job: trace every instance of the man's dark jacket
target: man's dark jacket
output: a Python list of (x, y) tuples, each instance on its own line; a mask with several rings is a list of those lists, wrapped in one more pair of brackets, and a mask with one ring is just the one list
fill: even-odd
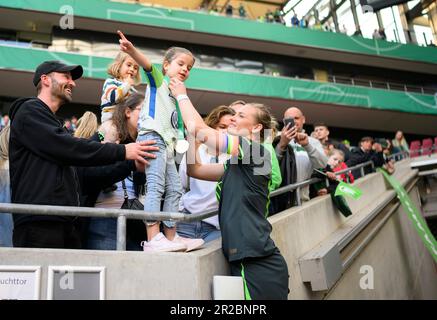
[[(11, 203), (71, 206), (79, 206), (79, 187), (76, 171), (72, 166), (93, 166), (110, 164), (125, 159), (125, 146), (113, 144), (103, 144), (93, 141), (72, 137), (65, 129), (55, 115), (43, 101), (37, 98), (23, 98), (15, 101), (10, 108), (11, 129), (9, 149), (10, 165)], [(20, 214), (14, 216), (14, 225), (17, 226), (25, 222), (34, 221), (71, 221), (74, 217), (45, 216)]]
[[(126, 161), (120, 161), (110, 165), (93, 167), (76, 167), (81, 192), (80, 197), (80, 205), (86, 207), (94, 207), (97, 199), (102, 190), (124, 179), (127, 179), (133, 171), (133, 182), (136, 196), (143, 194), (145, 181), (145, 174), (142, 172), (137, 172), (134, 161), (124, 160)], [(126, 233), (128, 241), (139, 244), (143, 240), (147, 238), (146, 228), (141, 220), (135, 220), (127, 219), (127, 229)], [(82, 243), (86, 245), (89, 231), (88, 232), (90, 218), (81, 217), (77, 224), (81, 231)], [(98, 135), (94, 134), (90, 139), (95, 141), (99, 141)]]
[[(280, 155), (277, 154), (282, 180), (280, 187), (283, 187), (292, 184), (296, 183), (297, 177), (296, 162), (295, 155), (292, 146), (288, 144), (286, 150)], [(271, 215), (278, 213), (287, 209), (295, 205), (296, 192), (292, 191), (277, 196), (270, 199), (271, 203), (269, 211)], [(276, 149), (281, 137), (276, 137), (272, 143), (274, 148)]]

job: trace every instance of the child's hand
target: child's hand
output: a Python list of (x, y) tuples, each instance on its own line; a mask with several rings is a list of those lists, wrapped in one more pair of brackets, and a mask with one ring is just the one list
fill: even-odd
[(129, 54), (131, 54), (134, 52), (135, 48), (133, 44), (128, 40), (120, 30), (117, 31), (117, 32), (120, 37), (119, 41), (120, 45), (120, 50)]
[(299, 131), (296, 135), (295, 139), (297, 143), (304, 147), (304, 146), (308, 145), (309, 141), (308, 136), (306, 133), (299, 133)]
[(123, 82), (127, 83), (132, 86), (135, 84), (135, 80), (132, 76), (128, 75), (123, 79)]
[(319, 195), (317, 196), (323, 196), (328, 194), (328, 192), (326, 188), (324, 188), (319, 190), (318, 190), (317, 194)]
[(174, 77), (175, 78), (171, 78), (170, 81), (169, 88), (173, 96), (176, 97), (181, 94), (185, 94), (187, 93), (186, 88), (183, 82), (178, 79)]

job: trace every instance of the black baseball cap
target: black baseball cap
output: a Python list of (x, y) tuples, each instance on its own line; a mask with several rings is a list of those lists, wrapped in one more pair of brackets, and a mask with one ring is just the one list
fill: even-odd
[(79, 65), (67, 65), (59, 61), (54, 60), (52, 61), (46, 61), (42, 63), (36, 68), (34, 76), (33, 81), (34, 86), (36, 87), (40, 81), (42, 75), (46, 74), (46, 75), (52, 72), (70, 72), (73, 80), (75, 80), (81, 77), (83, 73), (83, 68)]

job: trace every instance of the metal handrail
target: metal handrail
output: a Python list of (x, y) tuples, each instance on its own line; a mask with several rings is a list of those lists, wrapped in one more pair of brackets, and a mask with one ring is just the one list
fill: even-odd
[(356, 165), (352, 167), (349, 167), (345, 169), (335, 172), (334, 171), (335, 175), (339, 175), (341, 174), (348, 173), (354, 170), (363, 168), (370, 165), (370, 166), (374, 167), (374, 165), (373, 161), (370, 161), (369, 159), (369, 161)]
[(0, 213), (26, 214), (35, 215), (51, 215), (55, 216), (84, 217), (117, 218), (117, 232), (116, 249), (120, 251), (126, 251), (126, 219), (149, 220), (168, 220), (188, 222), (202, 220), (217, 214), (217, 211), (212, 211), (195, 214), (189, 214), (169, 212), (156, 212), (152, 213), (126, 209), (116, 209), (94, 208), (83, 207), (63, 206), (35, 205), (24, 204), (0, 203)]
[[(299, 189), (308, 185), (322, 181), (321, 179), (317, 178), (312, 178), (301, 182), (292, 184), (279, 188), (276, 190), (270, 193), (270, 198), (292, 191)], [(363, 163), (362, 163), (352, 167), (336, 172), (335, 171), (335, 175), (339, 175), (344, 173), (348, 173), (354, 170), (358, 169), (362, 169), (367, 166), (371, 165), (373, 169), (374, 165), (373, 161), (368, 161)], [(298, 191), (297, 196), (297, 200), (299, 206), (300, 204), (300, 195)], [(363, 172), (362, 171), (362, 176), (364, 176)]]
[[(45, 215), (79, 217), (117, 218), (117, 250), (126, 250), (126, 219), (147, 220), (154, 220), (163, 221), (168, 220), (180, 222), (185, 222), (198, 221), (218, 214), (217, 210), (201, 213), (191, 214), (187, 214), (179, 212), (145, 212), (136, 210), (124, 209), (112, 209), (68, 206), (34, 205), (28, 204), (0, 203), (0, 213), (24, 214), (35, 215)], [(297, 205), (301, 206), (300, 189), (311, 184), (322, 181), (320, 178), (312, 178), (307, 180), (280, 188), (270, 193), (270, 198), (292, 191), (297, 190)], [(371, 165), (373, 167), (374, 165), (372, 161), (369, 161), (335, 173), (339, 174)]]
[(398, 158), (399, 157), (403, 157), (400, 159), (407, 158), (411, 155), (410, 154), (408, 151), (401, 151), (396, 153), (395, 153), (388, 156), (388, 158), (389, 160)]
[(189, 222), (207, 218), (217, 214), (217, 210), (196, 214), (186, 214), (179, 212), (149, 212), (127, 209), (114, 209), (68, 206), (60, 206), (27, 204), (5, 203), (0, 203), (0, 212), (4, 212), (16, 214), (28, 214), (56, 216), (87, 217), (117, 218), (121, 215), (129, 219), (142, 220), (159, 220), (161, 221), (168, 220), (184, 222)]

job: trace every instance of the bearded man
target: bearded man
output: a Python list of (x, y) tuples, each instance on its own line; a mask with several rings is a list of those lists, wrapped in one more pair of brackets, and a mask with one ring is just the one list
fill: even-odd
[[(154, 157), (145, 151), (156, 150), (149, 142), (120, 145), (107, 143), (103, 144), (93, 141), (72, 137), (55, 115), (61, 106), (72, 101), (73, 91), (76, 85), (75, 80), (82, 76), (83, 70), (80, 65), (69, 66), (57, 61), (46, 61), (39, 65), (34, 74), (33, 83), (37, 90), (37, 97), (17, 99), (12, 105), (10, 110), (11, 128), (9, 150), (10, 163), (11, 203), (69, 206), (79, 206), (79, 186), (76, 172), (73, 166), (92, 166), (105, 165), (125, 160), (134, 160), (141, 164), (146, 165), (145, 157)], [(81, 248), (80, 234), (75, 222), (77, 217), (65, 216), (53, 216), (22, 214), (14, 214), (13, 247), (60, 248)]]

